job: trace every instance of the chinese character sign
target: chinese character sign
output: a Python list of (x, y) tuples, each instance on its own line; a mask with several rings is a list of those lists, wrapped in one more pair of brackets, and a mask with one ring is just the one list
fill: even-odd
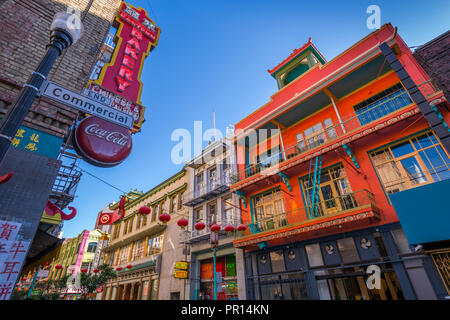
[(116, 35), (119, 39), (117, 43), (116, 48), (110, 63), (106, 64), (102, 70), (99, 77), (95, 82), (107, 89), (117, 93), (129, 100), (136, 103), (141, 104), (140, 99), (142, 88), (140, 77), (143, 66), (143, 62), (153, 48), (157, 45), (159, 37), (160, 30), (147, 15), (144, 9), (137, 9), (130, 5), (122, 2), (119, 14), (116, 18), (119, 27)]
[(46, 156), (55, 159), (57, 159), (61, 145), (62, 145), (63, 139), (25, 126), (20, 126), (20, 127), (13, 138), (11, 143), (11, 147), (24, 150)]
[(22, 224), (10, 221), (0, 220), (0, 300), (8, 300), (11, 294), (22, 266), (22, 262), (25, 258), (30, 242), (28, 241), (17, 241), (17, 234)]

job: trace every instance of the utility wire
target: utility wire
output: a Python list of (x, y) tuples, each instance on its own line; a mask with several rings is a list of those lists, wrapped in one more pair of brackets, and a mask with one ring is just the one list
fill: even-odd
[(91, 176), (95, 178), (109, 186), (119, 191), (124, 194), (128, 193), (124, 191), (111, 184), (100, 178), (88, 172), (77, 165), (75, 166), (84, 173), (86, 173)]

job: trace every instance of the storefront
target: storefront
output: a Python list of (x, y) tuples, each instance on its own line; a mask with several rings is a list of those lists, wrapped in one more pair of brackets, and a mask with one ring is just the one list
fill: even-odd
[[(228, 255), (216, 258), (216, 265), (217, 297), (218, 300), (238, 300), (238, 291), (236, 267), (236, 258), (235, 254)], [(200, 260), (200, 288), (197, 295), (197, 300), (212, 300), (214, 297), (214, 276), (213, 269), (214, 271), (213, 259)]]
[(393, 300), (416, 299), (436, 299), (434, 288), (435, 271), (427, 261), (427, 256), (412, 251), (399, 224), (393, 224), (329, 237), (305, 241), (246, 253), (245, 261), (247, 273), (247, 288), (249, 288), (249, 299), (266, 300), (302, 300), (309, 299), (332, 300)]

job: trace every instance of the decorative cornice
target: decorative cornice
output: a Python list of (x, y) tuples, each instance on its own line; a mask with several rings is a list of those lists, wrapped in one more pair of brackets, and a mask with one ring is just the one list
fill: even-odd
[(358, 213), (322, 222), (317, 223), (302, 227), (300, 226), (296, 228), (283, 231), (281, 230), (275, 233), (264, 236), (260, 236), (259, 234), (252, 235), (247, 237), (247, 239), (238, 240), (233, 243), (235, 247), (243, 247), (256, 244), (261, 242), (288, 237), (304, 233), (312, 232), (352, 222), (374, 218), (379, 219), (379, 215), (371, 210), (367, 211)]

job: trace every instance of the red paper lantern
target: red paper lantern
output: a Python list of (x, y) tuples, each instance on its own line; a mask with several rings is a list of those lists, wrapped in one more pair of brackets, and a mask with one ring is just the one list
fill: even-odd
[(169, 214), (163, 213), (165, 214), (161, 214), (159, 217), (159, 220), (165, 224), (166, 223), (171, 220), (169, 219), (171, 218)]
[(184, 218), (180, 218), (182, 219), (179, 219), (177, 223), (179, 227), (180, 226), (183, 230), (188, 224), (188, 220)]
[(56, 264), (55, 269), (59, 270), (62, 269), (62, 265), (57, 265)]
[(98, 273), (99, 271), (100, 270), (96, 268), (92, 271), (95, 273)]
[(86, 268), (84, 268), (80, 270), (82, 273), (85, 273), (89, 270)]
[(23, 289), (19, 288), (16, 290), (20, 292), (20, 291)]
[(243, 232), (247, 229), (247, 226), (243, 224), (242, 224), (238, 226), (237, 229), (238, 231)]
[(220, 231), (221, 227), (220, 225), (214, 224), (213, 224), (210, 229), (213, 233), (214, 232), (218, 233)]
[(126, 268), (131, 269), (132, 267), (132, 265), (127, 265)]
[(22, 280), (23, 281), (25, 282), (27, 279), (26, 277), (23, 277)]
[(195, 229), (200, 231), (204, 229), (205, 227), (205, 223), (201, 222), (197, 222), (199, 223), (196, 223), (194, 227), (195, 227)]
[(152, 209), (146, 206), (144, 206), (139, 209), (139, 214), (143, 215), (147, 215), (150, 214), (151, 210)]
[(122, 269), (122, 267), (117, 267), (116, 269), (117, 271), (121, 271)]
[(227, 225), (224, 229), (228, 234), (232, 233), (235, 229), (236, 228), (232, 225)]

